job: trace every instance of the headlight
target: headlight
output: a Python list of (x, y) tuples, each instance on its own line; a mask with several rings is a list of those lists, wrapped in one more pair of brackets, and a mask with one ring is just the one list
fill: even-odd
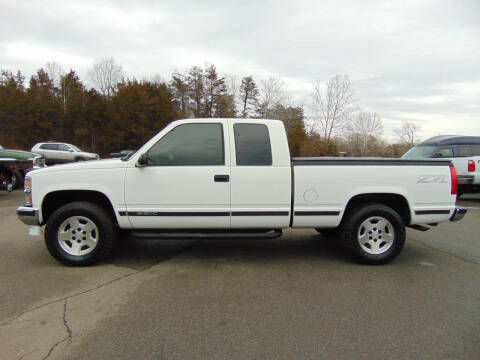
[(32, 181), (31, 177), (27, 176), (26, 175), (24, 182), (25, 204), (24, 202), (25, 207), (26, 206), (32, 206)]

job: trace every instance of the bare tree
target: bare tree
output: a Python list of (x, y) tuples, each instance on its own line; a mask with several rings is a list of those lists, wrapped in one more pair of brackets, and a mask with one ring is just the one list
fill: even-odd
[(356, 109), (353, 89), (349, 75), (336, 75), (328, 81), (326, 85), (323, 85), (319, 82), (314, 83), (312, 97), (312, 102), (311, 106), (312, 114), (313, 129), (319, 132), (320, 136), (328, 142), (333, 136), (342, 132), (350, 120), (353, 113)]
[(394, 131), (400, 140), (406, 143), (411, 147), (413, 147), (418, 141), (419, 140), (418, 133), (420, 131), (421, 127), (420, 125), (412, 122), (405, 121), (402, 126), (403, 127), (394, 129)]
[(356, 149), (360, 156), (366, 156), (373, 147), (377, 146), (376, 139), (383, 131), (383, 125), (380, 116), (376, 113), (360, 112), (346, 125), (347, 133), (347, 137), (351, 145), (351, 149), (356, 148)]
[(87, 75), (89, 79), (97, 90), (98, 90), (105, 96), (109, 98), (115, 93), (117, 88), (117, 84), (122, 80), (124, 75), (122, 69), (121, 65), (117, 64), (115, 60), (111, 57), (112, 58), (102, 58), (94, 62), (91, 69), (88, 71)]
[(227, 74), (224, 76), (225, 80), (226, 90), (227, 94), (231, 95), (233, 98), (235, 105), (236, 109), (240, 101), (239, 100), (238, 98), (239, 94), (239, 79), (237, 74)]
[(282, 104), (286, 101), (287, 97), (286, 92), (284, 88), (284, 81), (280, 78), (272, 74), (268, 77), (261, 80), (260, 83), (260, 101), (259, 114), (264, 118), (270, 118), (274, 115), (272, 109), (277, 105)]
[(50, 62), (46, 62), (46, 71), (49, 77), (52, 81), (55, 87), (59, 88), (60, 87), (60, 83), (63, 73), (64, 73), (62, 68), (61, 65), (54, 61)]

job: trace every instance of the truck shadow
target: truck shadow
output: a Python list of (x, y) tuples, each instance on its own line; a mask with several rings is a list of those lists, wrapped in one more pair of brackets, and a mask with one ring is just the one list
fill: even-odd
[(142, 270), (156, 264), (173, 258), (186, 253), (190, 257), (198, 259), (223, 259), (238, 262), (259, 262), (282, 261), (286, 259), (302, 259), (331, 260), (343, 262), (348, 261), (340, 246), (338, 239), (332, 238), (325, 238), (314, 232), (307, 234), (290, 232), (277, 239), (234, 239), (220, 240), (216, 239), (194, 240), (151, 240), (141, 239), (124, 236), (118, 242), (107, 262), (119, 266), (131, 268), (137, 270)]

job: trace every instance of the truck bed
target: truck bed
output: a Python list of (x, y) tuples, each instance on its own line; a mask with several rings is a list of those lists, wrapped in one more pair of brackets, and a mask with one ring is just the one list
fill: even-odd
[[(349, 201), (355, 200), (356, 196), (365, 196), (365, 194), (381, 194), (385, 197), (392, 193), (392, 199), (397, 199), (411, 205), (408, 210), (410, 214), (410, 224), (419, 224), (447, 220), (453, 214), (454, 208), (450, 191), (451, 182), (449, 168), (451, 160), (439, 159), (418, 160), (404, 159), (376, 158), (360, 158), (313, 157), (309, 158), (291, 158), (293, 178), (292, 210), (293, 216), (291, 227), (335, 227), (339, 225)], [(436, 199), (435, 205), (431, 200)]]

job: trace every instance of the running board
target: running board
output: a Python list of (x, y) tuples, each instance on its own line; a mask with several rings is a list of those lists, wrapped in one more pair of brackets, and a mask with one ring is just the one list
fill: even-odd
[(407, 227), (417, 230), (424, 232), (430, 230), (430, 228), (426, 226), (420, 225), (408, 225)]
[(252, 238), (271, 239), (280, 237), (282, 234), (282, 230), (274, 230), (266, 232), (237, 232), (233, 231), (229, 232), (172, 232), (134, 231), (130, 232), (130, 235), (137, 238), (148, 239), (229, 239)]

